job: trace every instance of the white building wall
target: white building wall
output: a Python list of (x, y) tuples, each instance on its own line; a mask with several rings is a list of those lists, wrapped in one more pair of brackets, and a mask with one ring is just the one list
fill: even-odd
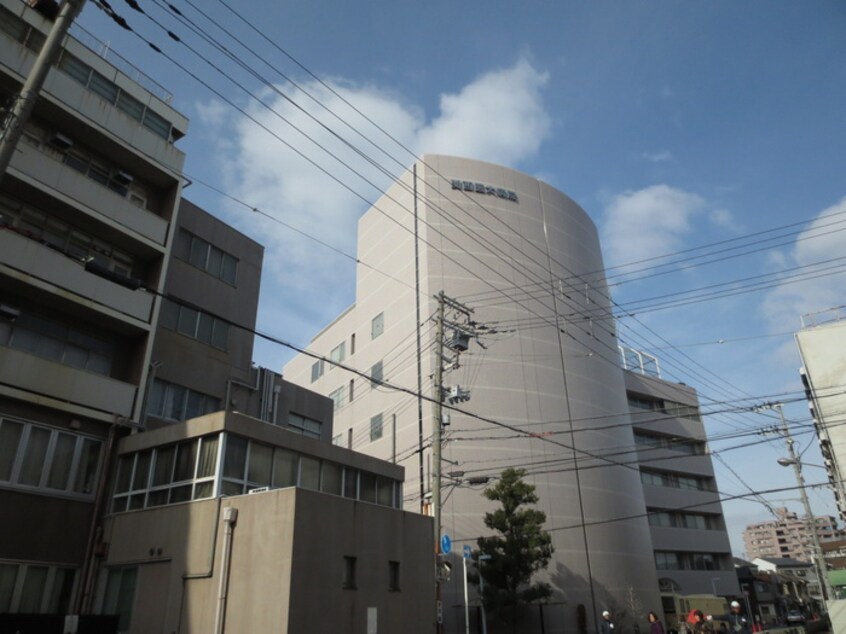
[[(452, 411), (444, 448), (444, 472), (464, 471), (459, 487), (444, 478), (443, 532), (450, 534), (458, 549), (491, 532), (483, 524), (484, 513), (495, 508), (466, 480), (468, 476), (496, 476), (509, 465), (528, 469), (556, 549), (546, 577), (556, 592), (544, 615), (546, 632), (574, 631), (578, 604), (586, 606), (590, 631), (602, 609), (623, 610), (626, 595), (632, 590), (646, 610), (660, 607), (642, 488), (636, 466), (617, 466), (597, 456), (633, 444), (623, 379), (610, 312), (597, 233), (589, 217), (568, 197), (534, 178), (506, 168), (467, 159), (427, 155), (417, 165), (423, 394), (432, 395), (435, 295), (441, 291), (474, 310), (473, 318), (500, 331), (484, 339), (486, 350), (474, 343), (461, 357), (461, 367), (446, 374), (444, 383), (472, 389), (471, 400)], [(327, 356), (341, 341), (347, 344), (345, 364), (365, 373), (381, 359), (386, 382), (417, 390), (413, 173), (409, 171), (360, 219), (356, 304), (314, 339), (309, 350)], [(406, 467), (406, 510), (420, 509), (418, 399), (386, 386), (377, 387), (343, 369), (327, 369), (321, 378), (311, 383), (313, 359), (299, 355), (284, 368), (285, 379), (328, 394), (353, 382), (355, 398), (336, 411), (335, 434), (346, 434), (352, 428), (352, 448), (390, 459), (396, 446), (398, 462)], [(454, 629), (464, 622), (460, 573), (444, 586), (445, 616)], [(423, 487), (428, 491), (433, 403), (423, 402)], [(454, 190), (450, 179), (490, 185), (516, 194), (517, 201), (489, 194)], [(370, 441), (370, 417), (383, 414), (383, 438)], [(383, 312), (385, 332), (371, 340), (371, 319)], [(356, 334), (356, 352), (349, 357), (350, 336)], [(396, 415), (396, 439), (390, 433)]]

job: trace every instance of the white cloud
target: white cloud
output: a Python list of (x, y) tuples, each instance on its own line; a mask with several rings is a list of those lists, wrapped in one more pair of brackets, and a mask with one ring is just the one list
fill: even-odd
[(846, 301), (846, 274), (841, 268), (827, 271), (822, 268), (837, 266), (837, 262), (822, 264), (816, 270), (809, 266), (844, 256), (844, 217), (846, 213), (846, 196), (834, 205), (822, 211), (804, 232), (798, 235), (792, 247), (781, 259), (785, 268), (807, 266), (808, 277), (797, 283), (786, 280), (766, 296), (760, 309), (772, 330), (795, 329), (800, 328), (800, 317), (805, 314), (843, 305)]
[(660, 162), (665, 162), (672, 161), (674, 157), (669, 150), (663, 150), (656, 152), (645, 152), (640, 156), (644, 159), (648, 161), (657, 163)]
[[(420, 108), (377, 86), (356, 84), (340, 79), (331, 80), (332, 90), (316, 82), (302, 84), (305, 90), (316, 97), (326, 109), (299, 92), (293, 94), (296, 104), (269, 89), (261, 96), (271, 110), (254, 103), (246, 108), (253, 120), (234, 112), (222, 117), (220, 104), (212, 102), (197, 107), (200, 118), (220, 138), (218, 160), (224, 188), (235, 197), (348, 254), (355, 255), (356, 223), (361, 214), (393, 180), (340, 140), (340, 135), (397, 176), (415, 159), (373, 126), (361, 112), (417, 155), (424, 153), (448, 153), (512, 165), (534, 154), (550, 133), (551, 119), (543, 104), (542, 89), (548, 80), (548, 74), (537, 70), (527, 61), (520, 58), (512, 67), (484, 73), (455, 93), (440, 95), (440, 112), (428, 122)], [(273, 288), (264, 287), (262, 303), (282, 301), (284, 294), (300, 305), (313, 301), (321, 308), (313, 318), (327, 320), (352, 300), (354, 275), (352, 261), (259, 214), (245, 214), (241, 207), (233, 217), (240, 228), (266, 245), (265, 266), (272, 272)], [(328, 150), (333, 157), (314, 145), (303, 133)], [(378, 148), (365, 141), (361, 135), (373, 139)], [(314, 331), (323, 323), (313, 323)]]
[(440, 101), (441, 115), (419, 133), (419, 145), (422, 152), (449, 154), (481, 159), (495, 163), (512, 164), (535, 153), (550, 131), (552, 121), (543, 106), (540, 90), (548, 82), (548, 74), (536, 71), (527, 60), (521, 59), (513, 67), (488, 73), (463, 88), (459, 93), (442, 95)]
[(607, 265), (613, 266), (637, 261), (678, 250), (683, 244), (684, 238), (690, 233), (692, 218), (704, 208), (705, 202), (701, 197), (666, 185), (656, 185), (636, 191), (628, 191), (614, 196), (606, 206), (603, 217), (603, 244)]

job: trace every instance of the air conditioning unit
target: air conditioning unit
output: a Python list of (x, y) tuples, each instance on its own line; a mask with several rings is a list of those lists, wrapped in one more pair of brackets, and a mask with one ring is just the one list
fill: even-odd
[(121, 170), (117, 170), (112, 173), (112, 180), (116, 182), (125, 186), (130, 185), (134, 181), (134, 177), (130, 174)]
[(61, 133), (56, 132), (49, 141), (50, 145), (60, 150), (67, 150), (73, 147), (74, 143), (72, 139), (65, 135)]

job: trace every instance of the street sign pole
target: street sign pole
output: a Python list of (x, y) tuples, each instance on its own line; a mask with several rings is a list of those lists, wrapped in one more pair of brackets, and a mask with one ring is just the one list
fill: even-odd
[(462, 558), (463, 562), (463, 571), (464, 591), (465, 613), (465, 630), (466, 634), (470, 634), (469, 617), (468, 586), (467, 573), (467, 562), (468, 558), (465, 552), (465, 556)]

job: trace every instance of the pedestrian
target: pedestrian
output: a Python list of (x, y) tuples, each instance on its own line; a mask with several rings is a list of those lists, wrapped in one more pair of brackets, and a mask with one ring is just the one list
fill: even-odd
[(737, 601), (732, 601), (730, 605), (730, 610), (726, 620), (728, 621), (730, 631), (736, 634), (750, 634), (750, 630), (748, 622), (745, 616), (741, 612), (741, 604)]
[(648, 620), (650, 624), (650, 634), (665, 634), (663, 625), (655, 612), (650, 611), (648, 614)]
[(614, 625), (611, 620), (611, 616), (609, 611), (606, 610), (602, 612), (602, 620), (600, 621), (599, 634), (614, 634)]

